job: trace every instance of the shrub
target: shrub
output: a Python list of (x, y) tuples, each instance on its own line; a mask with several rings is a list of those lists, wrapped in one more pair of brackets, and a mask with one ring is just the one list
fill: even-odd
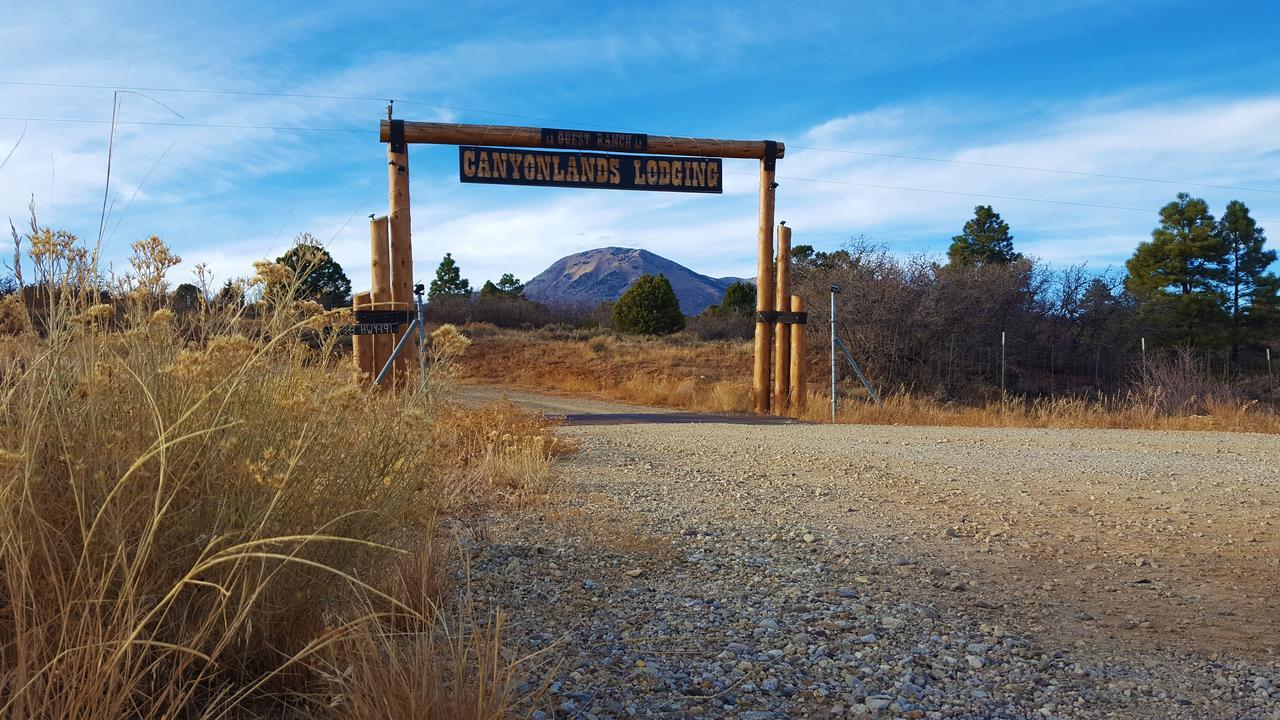
[(614, 327), (620, 332), (627, 334), (667, 335), (685, 328), (685, 319), (680, 309), (678, 300), (668, 280), (662, 274), (656, 275), (643, 275), (636, 279), (616, 303), (613, 310)]
[(747, 339), (753, 337), (755, 324), (751, 315), (738, 312), (731, 312), (721, 309), (705, 311), (689, 319), (686, 330), (691, 335), (700, 340), (724, 340)]
[(1130, 392), (1135, 404), (1159, 416), (1210, 415), (1212, 410), (1227, 407), (1242, 407), (1248, 402), (1229, 382), (1212, 376), (1203, 362), (1186, 348), (1166, 353), (1156, 353), (1140, 367)]

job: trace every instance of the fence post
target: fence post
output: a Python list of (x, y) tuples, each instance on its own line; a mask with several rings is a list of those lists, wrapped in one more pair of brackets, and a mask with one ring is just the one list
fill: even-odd
[(1147, 360), (1145, 337), (1141, 337), (1141, 348), (1142, 360), (1145, 368)]
[(830, 400), (831, 422), (835, 424), (837, 409), (837, 377), (836, 354), (836, 296), (840, 291), (840, 286), (832, 284), (831, 288), (830, 305)]
[(1006, 332), (1002, 330), (1001, 337), (1001, 367), (1000, 382), (1002, 397), (1002, 404), (1006, 399)]
[(1269, 378), (1273, 376), (1272, 371), (1271, 349), (1269, 347), (1265, 349), (1266, 357), (1267, 371)]

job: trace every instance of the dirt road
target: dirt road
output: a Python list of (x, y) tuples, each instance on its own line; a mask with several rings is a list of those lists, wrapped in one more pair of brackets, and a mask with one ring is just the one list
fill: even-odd
[[(555, 643), (570, 655), (569, 666), (553, 671), (546, 716), (756, 717), (1077, 717), (1280, 718), (1280, 437), (1242, 434), (793, 425), (628, 424), (564, 428), (584, 444), (581, 452), (564, 463), (565, 499), (502, 525), (479, 564), (490, 597), (532, 628), (533, 645)], [(511, 395), (559, 414), (632, 412), (626, 405)]]

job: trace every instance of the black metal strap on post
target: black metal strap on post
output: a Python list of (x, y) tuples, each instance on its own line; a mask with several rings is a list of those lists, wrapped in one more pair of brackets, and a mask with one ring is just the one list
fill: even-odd
[(405, 136), (405, 129), (404, 120), (398, 119), (392, 119), (390, 122), (390, 150), (394, 153), (403, 153), (406, 147)]
[(756, 322), (760, 322), (774, 324), (778, 323), (791, 325), (800, 324), (807, 324), (807, 312), (764, 311), (757, 311), (756, 316)]
[(765, 171), (773, 171), (776, 169), (777, 151), (777, 142), (772, 140), (764, 140), (764, 155), (763, 160)]
[(353, 314), (356, 322), (360, 324), (393, 324), (402, 325), (410, 322), (410, 312), (406, 310), (356, 310)]

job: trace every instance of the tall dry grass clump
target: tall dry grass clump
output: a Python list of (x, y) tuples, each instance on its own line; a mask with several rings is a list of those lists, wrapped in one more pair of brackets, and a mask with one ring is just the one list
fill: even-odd
[[(490, 432), (536, 434), (528, 417), (505, 412), (476, 419), (431, 403), (420, 393), (371, 393), (354, 385), (349, 367), (334, 360), (340, 312), (325, 313), (295, 296), (296, 278), (275, 277), (288, 270), (268, 264), (239, 288), (254, 304), (203, 302), (195, 315), (176, 315), (165, 306), (164, 273), (180, 261), (156, 237), (137, 243), (130, 273), (109, 286), (96, 271), (93, 255), (68, 234), (37, 227), (25, 238), (39, 283), (35, 313), (6, 297), (0, 365), (0, 716), (28, 718), (225, 718), (269, 714), (274, 717), (385, 717), (362, 692), (377, 687), (417, 709), (413, 717), (499, 717), (509, 698), (510, 665), (492, 650), (500, 641), (493, 631), (459, 621), (445, 591), (434, 519), (522, 481), (509, 473), (493, 483), (484, 456), (473, 447), (478, 422)], [(520, 470), (543, 484), (554, 447), (525, 448)]]

